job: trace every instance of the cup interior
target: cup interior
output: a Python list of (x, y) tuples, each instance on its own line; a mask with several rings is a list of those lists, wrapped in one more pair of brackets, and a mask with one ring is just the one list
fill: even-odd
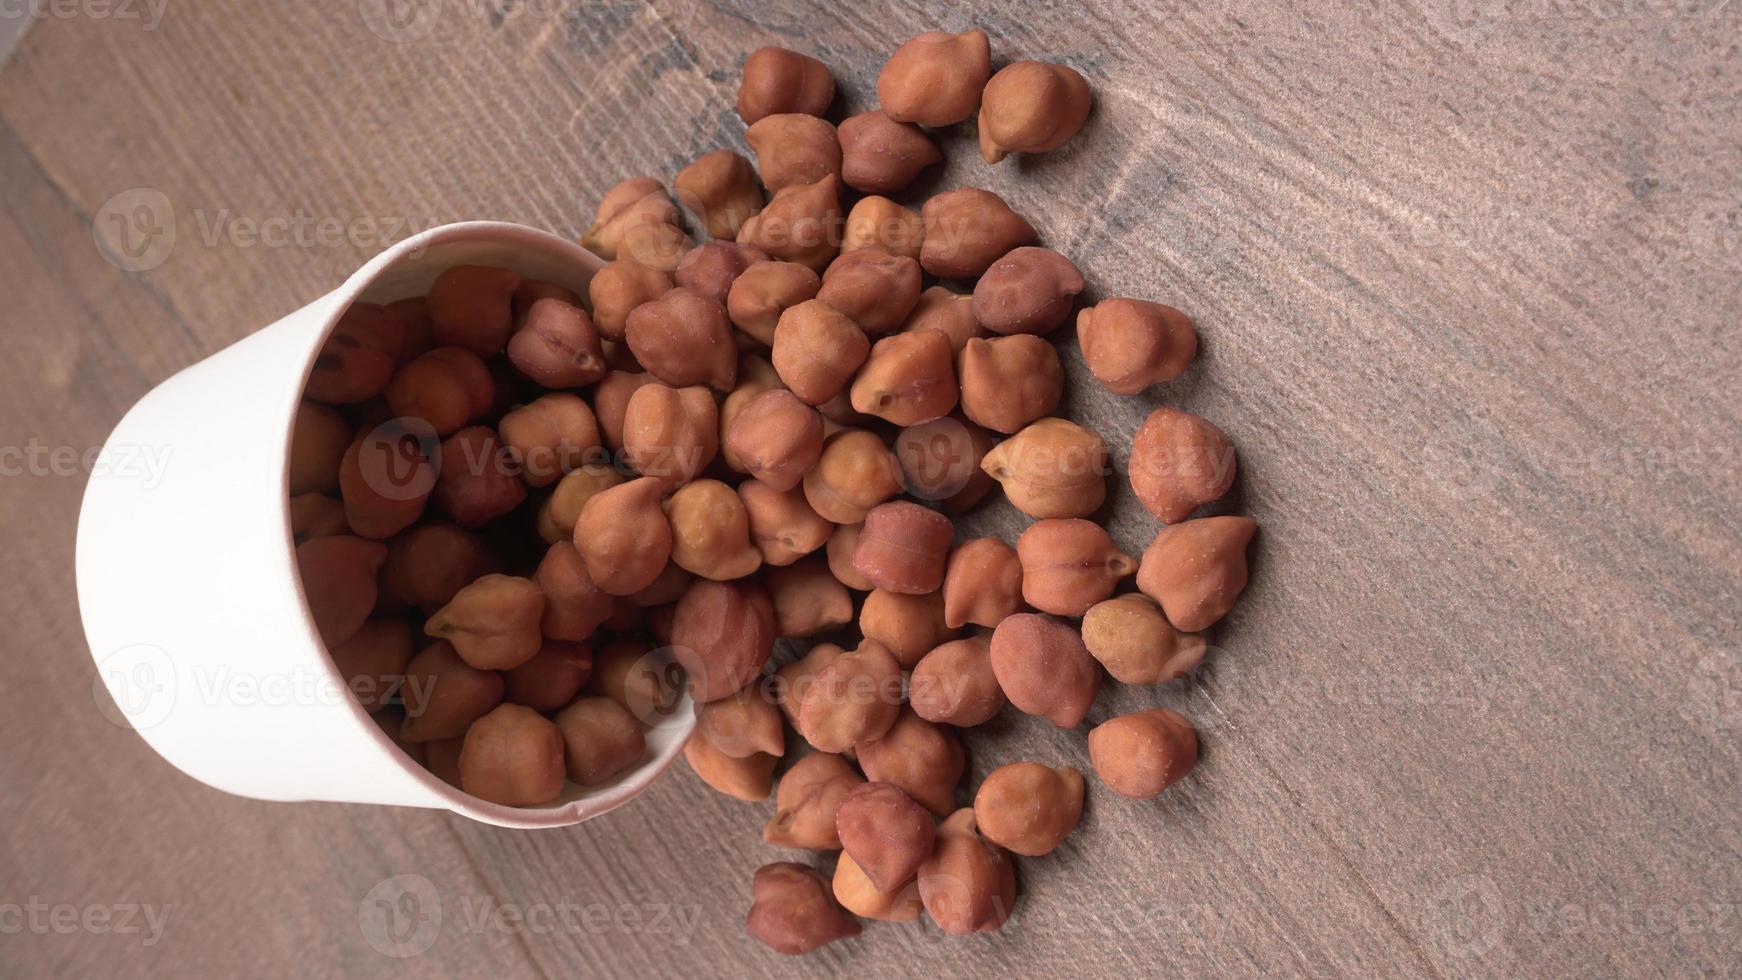
[[(425, 294), (443, 271), (457, 265), (488, 265), (513, 269), (524, 277), (556, 283), (585, 296), (591, 278), (604, 261), (572, 242), (526, 226), (495, 222), (468, 222), (435, 228), (398, 244), (374, 258), (331, 295), (331, 313), (301, 371), (304, 385), (321, 345), (351, 302), (387, 303)], [(531, 828), (571, 825), (616, 808), (640, 793), (672, 763), (694, 727), (695, 711), (686, 691), (665, 711), (647, 720), (647, 754), (642, 763), (607, 783), (583, 787), (569, 780), (558, 800), (540, 807), (509, 807), (482, 800), (446, 783), (401, 749), (353, 698), (350, 707), (369, 735), (446, 808), (477, 820), (501, 826)], [(285, 544), (294, 557), (287, 470), (284, 475), (283, 512)], [(296, 583), (311, 636), (320, 644), (299, 578)], [(329, 653), (323, 660), (339, 686), (345, 683)], [(287, 421), (284, 459), (288, 461), (291, 432)]]

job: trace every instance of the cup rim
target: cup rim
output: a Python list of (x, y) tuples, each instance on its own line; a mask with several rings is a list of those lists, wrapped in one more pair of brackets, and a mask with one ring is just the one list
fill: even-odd
[[(296, 570), (296, 544), (291, 524), (288, 464), (297, 411), (318, 353), (346, 310), (388, 270), (434, 245), (460, 241), (487, 241), (549, 251), (595, 273), (605, 264), (597, 255), (564, 238), (526, 225), (496, 221), (464, 221), (433, 227), (401, 241), (373, 257), (322, 300), (331, 306), (305, 358), (286, 418), (281, 460), (279, 509), (290, 568)], [(489, 824), (519, 829), (536, 829), (570, 826), (612, 810), (640, 794), (667, 770), (682, 749), (685, 739), (676, 739), (602, 792), (552, 806), (517, 807), (488, 802), (449, 785), (399, 747), (354, 696), (347, 697), (349, 711), (368, 733), (415, 781), (450, 810)], [(314, 622), (300, 574), (293, 574), (303, 624), (310, 641), (323, 652), (322, 667), (339, 686), (350, 692)], [(672, 716), (693, 729), (695, 712), (686, 692), (682, 694)]]

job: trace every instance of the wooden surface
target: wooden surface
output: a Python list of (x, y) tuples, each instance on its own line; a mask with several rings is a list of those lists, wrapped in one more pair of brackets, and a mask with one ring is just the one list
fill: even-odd
[[(183, 778), (100, 712), (73, 598), (71, 552), (82, 474), (10, 452), (0, 490), (5, 654), (0, 666), (0, 971), (9, 976), (1029, 975), (1734, 976), (1742, 959), (1742, 646), (1742, 467), (1738, 405), (1742, 256), (1742, 5), (1720, 0), (1431, 0), (830, 4), (592, 0), (451, 3), (431, 20), (381, 20), (382, 0), (324, 3), (178, 3), (100, 18), (93, 3), (38, 20), (0, 75), (0, 265), (5, 271), (0, 442), (14, 450), (90, 449), (152, 384), (327, 290), (385, 244), (437, 222), (488, 216), (576, 234), (602, 189), (628, 174), (669, 174), (704, 150), (742, 140), (732, 103), (742, 54), (771, 41), (808, 50), (833, 64), (851, 106), (866, 106), (885, 53), (922, 28), (985, 26), (999, 58), (1057, 57), (1084, 70), (1099, 102), (1085, 133), (1052, 156), (986, 168), (959, 134), (942, 182), (995, 188), (1085, 268), (1094, 294), (1154, 297), (1195, 315), (1205, 356), (1186, 378), (1143, 399), (1111, 400), (1092, 387), (1073, 348), (1071, 409), (1123, 446), (1150, 404), (1171, 403), (1213, 418), (1238, 444), (1243, 474), (1233, 503), (1262, 522), (1251, 590), (1214, 637), (1214, 661), (1193, 686), (1105, 692), (1090, 720), (1154, 703), (1180, 706), (1204, 728), (1205, 757), (1195, 776), (1151, 804), (1118, 802), (1094, 782), (1083, 827), (1055, 856), (1021, 862), (1022, 904), (1004, 933), (958, 941), (921, 926), (879, 927), (806, 960), (782, 960), (743, 936), (751, 870), (781, 854), (756, 838), (772, 807), (722, 799), (680, 769), (635, 805), (570, 831), (507, 832), (436, 813), (233, 799)], [(390, 960), (366, 942), (358, 909), (383, 880), (424, 876), (444, 910), (439, 936), (422, 956)], [(154, 188), (174, 213), (174, 249), (151, 269), (128, 272), (94, 246), (131, 188)], [(1019, 757), (1086, 766), (1083, 737), (1008, 718), (968, 737), (974, 777)], [(157, 934), (59, 930), (32, 903), (107, 910), (146, 904), (165, 916)], [(1115, 533), (1132, 549), (1153, 533), (1124, 493), (1115, 503)], [(477, 924), (491, 902), (535, 912), (525, 929)], [(535, 910), (563, 904), (585, 912), (552, 924)]]

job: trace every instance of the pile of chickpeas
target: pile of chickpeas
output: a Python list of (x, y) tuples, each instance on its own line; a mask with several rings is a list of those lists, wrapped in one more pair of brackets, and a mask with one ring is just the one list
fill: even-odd
[[(756, 163), (726, 149), (696, 159), (667, 186), (650, 176), (622, 181), (605, 196), (582, 243), (609, 261), (582, 295), (499, 268), (447, 269), (424, 297), (350, 307), (316, 360), (296, 423), (289, 468), (292, 523), (307, 604), (339, 670), (391, 737), (444, 781), (495, 804), (536, 807), (617, 778), (646, 760), (646, 731), (686, 685), (699, 717), (683, 757), (707, 785), (741, 800), (776, 799), (767, 844), (838, 856), (831, 878), (806, 863), (774, 862), (756, 872), (748, 932), (781, 953), (803, 953), (860, 931), (859, 919), (930, 920), (950, 934), (998, 930), (1015, 905), (1014, 855), (1047, 855), (1076, 828), (1087, 790), (1081, 772), (1026, 761), (998, 768), (958, 807), (966, 760), (958, 731), (988, 722), (1008, 705), (1067, 730), (1080, 727), (1105, 675), (1125, 684), (1161, 685), (1191, 672), (1206, 651), (1201, 633), (1229, 612), (1245, 586), (1253, 520), (1193, 514), (1231, 489), (1233, 447), (1210, 421), (1165, 407), (1151, 413), (1131, 445), (1129, 482), (1162, 526), (1142, 556), (1125, 555), (1097, 522), (1111, 472), (1106, 441), (1082, 424), (1057, 416), (1064, 378), (1051, 336), (1072, 319), (1089, 371), (1113, 393), (1135, 394), (1179, 376), (1196, 357), (1197, 333), (1184, 313), (1147, 300), (1114, 297), (1078, 310), (1084, 276), (996, 194), (976, 187), (942, 191), (913, 210), (893, 199), (944, 158), (935, 135), (974, 116), (985, 161), (1055, 149), (1076, 135), (1091, 109), (1086, 81), (1066, 66), (1023, 60), (994, 73), (985, 33), (922, 33), (892, 54), (876, 85), (881, 107), (830, 123), (836, 84), (825, 65), (790, 49), (760, 48), (746, 60), (738, 103)], [(1182, 715), (1158, 708), (1111, 719), (1087, 733), (1094, 773), (1116, 795), (1151, 799), (1194, 767), (1198, 737)], [(957, 540), (955, 520), (997, 491), (1034, 522), (1015, 540)], [(822, 637), (803, 653), (773, 667), (776, 640)], [(775, 782), (791, 728), (804, 751)]]

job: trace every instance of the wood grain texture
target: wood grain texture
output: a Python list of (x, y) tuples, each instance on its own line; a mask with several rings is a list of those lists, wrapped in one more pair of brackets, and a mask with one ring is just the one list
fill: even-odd
[[(1116, 0), (869, 5), (611, 0), (413, 3), (405, 31), (361, 3), (170, 3), (160, 17), (45, 16), (0, 74), (0, 260), (7, 272), (0, 442), (12, 449), (95, 448), (128, 405), (160, 379), (324, 292), (384, 245), (437, 222), (489, 216), (576, 234), (604, 188), (633, 173), (668, 175), (705, 150), (743, 142), (732, 99), (744, 52), (774, 42), (813, 52), (835, 67), (848, 107), (866, 106), (886, 52), (920, 29), (986, 27), (998, 58), (1055, 57), (1083, 70), (1098, 98), (1089, 127), (1058, 153), (987, 168), (957, 133), (940, 184), (992, 187), (1084, 267), (1094, 295), (1153, 297), (1195, 315), (1205, 355), (1186, 377), (1137, 400), (1107, 397), (1068, 350), (1069, 410), (1123, 447), (1151, 405), (1174, 404), (1217, 421), (1240, 448), (1237, 507), (1262, 523), (1252, 585), (1199, 679), (1179, 689), (1105, 691), (1089, 721), (1159, 702), (1186, 710), (1205, 731), (1198, 773), (1153, 804), (1130, 805), (1094, 786), (1082, 829), (1053, 857), (1022, 861), (1019, 913), (1001, 934), (957, 941), (920, 926), (878, 927), (805, 960), (781, 960), (742, 935), (751, 871), (779, 854), (756, 836), (772, 809), (720, 798), (680, 769), (633, 806), (569, 831), (508, 832), (425, 811), (235, 800), (183, 778), (99, 712), (72, 593), (71, 548), (82, 474), (45, 463), (0, 477), (6, 655), (0, 661), (0, 959), (8, 976), (853, 975), (1733, 975), (1742, 959), (1742, 469), (1736, 391), (1742, 376), (1742, 6), (1711, 0), (1138, 3)], [(378, 883), (404, 873), (430, 879), (444, 910), (438, 941), (411, 960), (381, 957), (359, 931), (358, 908)], [(122, 190), (161, 191), (175, 213), (174, 251), (149, 271), (123, 272), (94, 245)], [(1016, 758), (1086, 766), (1083, 737), (1007, 716), (968, 736), (973, 778)], [(156, 941), (17, 918), (30, 902), (169, 907)], [(477, 922), (490, 904), (579, 907), (571, 919), (507, 929)], [(1118, 540), (1139, 550), (1154, 528), (1123, 490), (1108, 510)], [(1001, 506), (974, 526), (1011, 535), (1021, 524)]]

